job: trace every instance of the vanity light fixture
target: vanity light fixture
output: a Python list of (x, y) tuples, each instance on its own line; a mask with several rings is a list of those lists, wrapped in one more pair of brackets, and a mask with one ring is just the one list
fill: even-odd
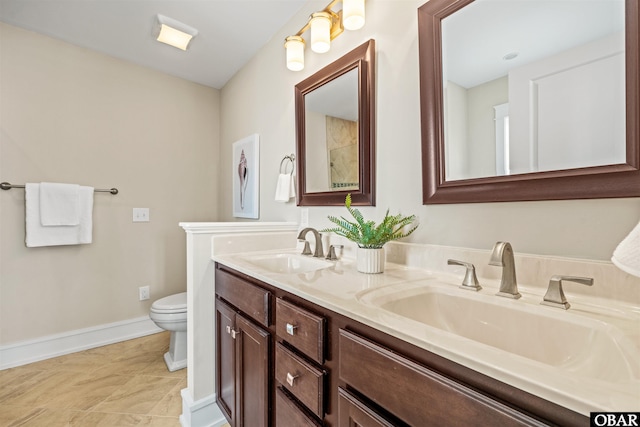
[(194, 37), (198, 34), (198, 30), (185, 24), (173, 19), (160, 14), (158, 14), (157, 18), (159, 25), (159, 32), (157, 36), (158, 41), (186, 51), (193, 37)]
[[(307, 22), (296, 34), (285, 39), (286, 60), (287, 68), (293, 71), (301, 71), (304, 67), (304, 55), (305, 41), (301, 36), (310, 29), (310, 41), (311, 49), (317, 53), (323, 53), (329, 51), (331, 41), (341, 34), (345, 28), (349, 30), (356, 30), (364, 27), (365, 17), (364, 0), (333, 0), (322, 10), (312, 14)], [(332, 10), (338, 3), (342, 3), (342, 9), (336, 12)]]
[(357, 30), (363, 27), (365, 23), (365, 15), (364, 0), (343, 0), (343, 22), (344, 28), (351, 31), (353, 30)]
[(293, 71), (301, 71), (304, 67), (304, 54), (305, 42), (303, 38), (299, 36), (290, 36), (285, 39), (286, 58), (287, 64), (287, 68)]
[(317, 53), (324, 53), (329, 51), (331, 39), (331, 28), (332, 24), (331, 20), (331, 16), (327, 11), (313, 13), (310, 20), (311, 42), (311, 49)]

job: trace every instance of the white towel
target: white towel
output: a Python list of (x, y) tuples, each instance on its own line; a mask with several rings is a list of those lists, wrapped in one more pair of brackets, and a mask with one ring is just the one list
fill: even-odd
[(295, 197), (295, 193), (294, 174), (280, 173), (278, 177), (275, 195), (275, 201), (280, 202), (289, 202), (290, 198)]
[(79, 200), (79, 225), (73, 226), (42, 226), (40, 215), (40, 184), (27, 183), (25, 187), (25, 211), (26, 235), (25, 242), (27, 247), (53, 246), (62, 245), (87, 244), (92, 242), (92, 219), (93, 199), (94, 189), (91, 187), (80, 186), (78, 194)]
[(640, 223), (633, 229), (630, 233), (615, 249), (611, 260), (620, 269), (634, 276), (640, 277)]
[(79, 225), (79, 213), (80, 209), (78, 192), (80, 186), (75, 184), (65, 184), (44, 182), (40, 184), (40, 221), (43, 226), (60, 226)]

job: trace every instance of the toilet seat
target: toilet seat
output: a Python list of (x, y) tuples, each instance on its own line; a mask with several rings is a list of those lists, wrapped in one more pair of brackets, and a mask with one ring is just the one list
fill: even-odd
[(151, 307), (151, 312), (159, 314), (169, 314), (186, 313), (187, 309), (187, 293), (183, 292), (165, 297), (155, 301)]

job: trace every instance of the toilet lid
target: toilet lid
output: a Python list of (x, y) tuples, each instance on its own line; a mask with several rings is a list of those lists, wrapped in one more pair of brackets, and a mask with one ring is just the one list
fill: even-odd
[(166, 312), (169, 311), (173, 312), (180, 311), (186, 311), (187, 307), (187, 293), (183, 292), (165, 297), (155, 301), (151, 307), (152, 310), (157, 312), (162, 311)]

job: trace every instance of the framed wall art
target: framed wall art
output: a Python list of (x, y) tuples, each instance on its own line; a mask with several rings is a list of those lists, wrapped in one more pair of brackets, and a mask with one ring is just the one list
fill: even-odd
[(233, 143), (232, 163), (233, 217), (259, 219), (259, 134), (254, 134)]

